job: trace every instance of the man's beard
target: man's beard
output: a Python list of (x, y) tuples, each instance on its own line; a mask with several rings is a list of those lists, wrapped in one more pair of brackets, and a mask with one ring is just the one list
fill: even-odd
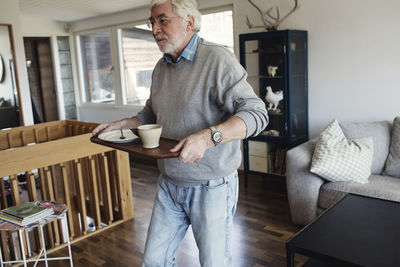
[[(175, 40), (172, 40), (167, 36), (161, 33), (157, 34), (155, 37), (155, 39), (159, 48), (161, 52), (169, 54), (174, 54), (180, 52), (182, 44), (184, 43), (187, 35), (187, 32), (183, 29), (179, 34), (174, 37)], [(164, 39), (165, 40), (167, 41), (165, 43)]]

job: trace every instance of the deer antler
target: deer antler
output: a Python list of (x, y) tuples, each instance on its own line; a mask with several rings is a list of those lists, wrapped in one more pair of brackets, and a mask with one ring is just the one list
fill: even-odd
[(277, 5), (275, 8), (276, 15), (275, 16), (271, 14), (273, 7), (269, 8), (265, 14), (262, 11), (252, 0), (247, 1), (257, 9), (261, 16), (262, 21), (264, 25), (255, 26), (251, 24), (249, 19), (247, 15), (247, 19), (246, 24), (247, 24), (249, 28), (264, 28), (268, 30), (269, 31), (273, 30), (277, 30), (278, 27), (283, 20), (284, 20), (298, 8), (298, 0), (294, 0), (294, 6), (281, 20), (280, 17), (279, 8)]
[(246, 24), (250, 27), (248, 28), (265, 28), (263, 27), (267, 28), (269, 23), (269, 21), (265, 21), (264, 19), (264, 15), (261, 9), (250, 0), (248, 0), (250, 3), (252, 5), (257, 9), (261, 16), (261, 19), (264, 25), (264, 27), (263, 26), (253, 26), (253, 24), (251, 24), (249, 19), (247, 15), (246, 18), (247, 16), (247, 20)]

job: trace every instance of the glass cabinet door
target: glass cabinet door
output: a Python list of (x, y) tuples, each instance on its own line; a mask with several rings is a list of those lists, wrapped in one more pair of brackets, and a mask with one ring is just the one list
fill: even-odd
[(262, 47), (260, 55), (260, 73), (262, 77), (260, 84), (260, 97), (266, 102), (269, 118), (270, 120), (267, 128), (263, 134), (275, 136), (287, 136), (286, 131), (287, 129), (285, 121), (286, 113), (287, 109), (285, 107), (286, 90), (285, 75), (286, 75), (285, 68), (285, 48), (284, 35), (280, 33), (267, 35), (266, 37), (259, 40), (260, 47)]
[(290, 122), (291, 134), (290, 138), (295, 139), (299, 138), (303, 136), (308, 136), (308, 112), (307, 105), (308, 107), (307, 78), (307, 34), (294, 32), (289, 37), (289, 58), (288, 56), (289, 64), (289, 74), (291, 102), (291, 118)]
[(267, 141), (275, 140), (287, 144), (285, 145), (296, 144), (302, 142), (308, 138), (308, 124), (307, 61), (307, 32), (303, 31), (286, 30), (286, 31), (267, 32), (243, 34), (239, 36), (240, 46), (240, 57), (241, 63), (248, 72), (248, 81), (253, 87), (258, 96), (265, 102), (268, 111), (269, 119), (269, 123), (265, 130), (260, 134)]
[(243, 62), (242, 63), (248, 74), (247, 81), (250, 83), (254, 90), (256, 94), (260, 97), (260, 82), (261, 76), (260, 78), (259, 61), (259, 42), (256, 40), (249, 40), (244, 42), (244, 51), (245, 57)]
[(284, 35), (278, 32), (275, 34), (268, 34), (254, 40), (250, 39), (243, 42), (244, 54), (242, 58), (242, 62), (248, 73), (248, 81), (252, 86), (256, 93), (266, 104), (270, 121), (267, 127), (261, 134), (269, 136), (286, 136), (285, 110), (286, 110), (284, 101), (286, 88), (285, 77), (285, 58)]

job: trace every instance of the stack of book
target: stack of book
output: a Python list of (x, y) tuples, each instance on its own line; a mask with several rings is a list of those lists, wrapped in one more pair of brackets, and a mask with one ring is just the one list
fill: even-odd
[(52, 214), (54, 209), (41, 206), (34, 202), (25, 202), (25, 203), (12, 207), (0, 211), (0, 219), (6, 221), (19, 225), (24, 226), (28, 225), (41, 219)]
[(277, 147), (276, 150), (275, 155), (274, 168), (273, 172), (279, 175), (285, 175), (286, 169), (286, 163), (285, 163), (287, 148), (285, 147)]

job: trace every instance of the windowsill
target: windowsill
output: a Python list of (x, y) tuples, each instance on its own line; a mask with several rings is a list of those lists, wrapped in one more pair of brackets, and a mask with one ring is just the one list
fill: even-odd
[(122, 105), (122, 106), (114, 104), (96, 103), (83, 103), (78, 106), (79, 107), (89, 108), (100, 109), (104, 109), (104, 110), (108, 109), (113, 110), (117, 109), (122, 110), (134, 110), (141, 109), (145, 106), (143, 105)]

